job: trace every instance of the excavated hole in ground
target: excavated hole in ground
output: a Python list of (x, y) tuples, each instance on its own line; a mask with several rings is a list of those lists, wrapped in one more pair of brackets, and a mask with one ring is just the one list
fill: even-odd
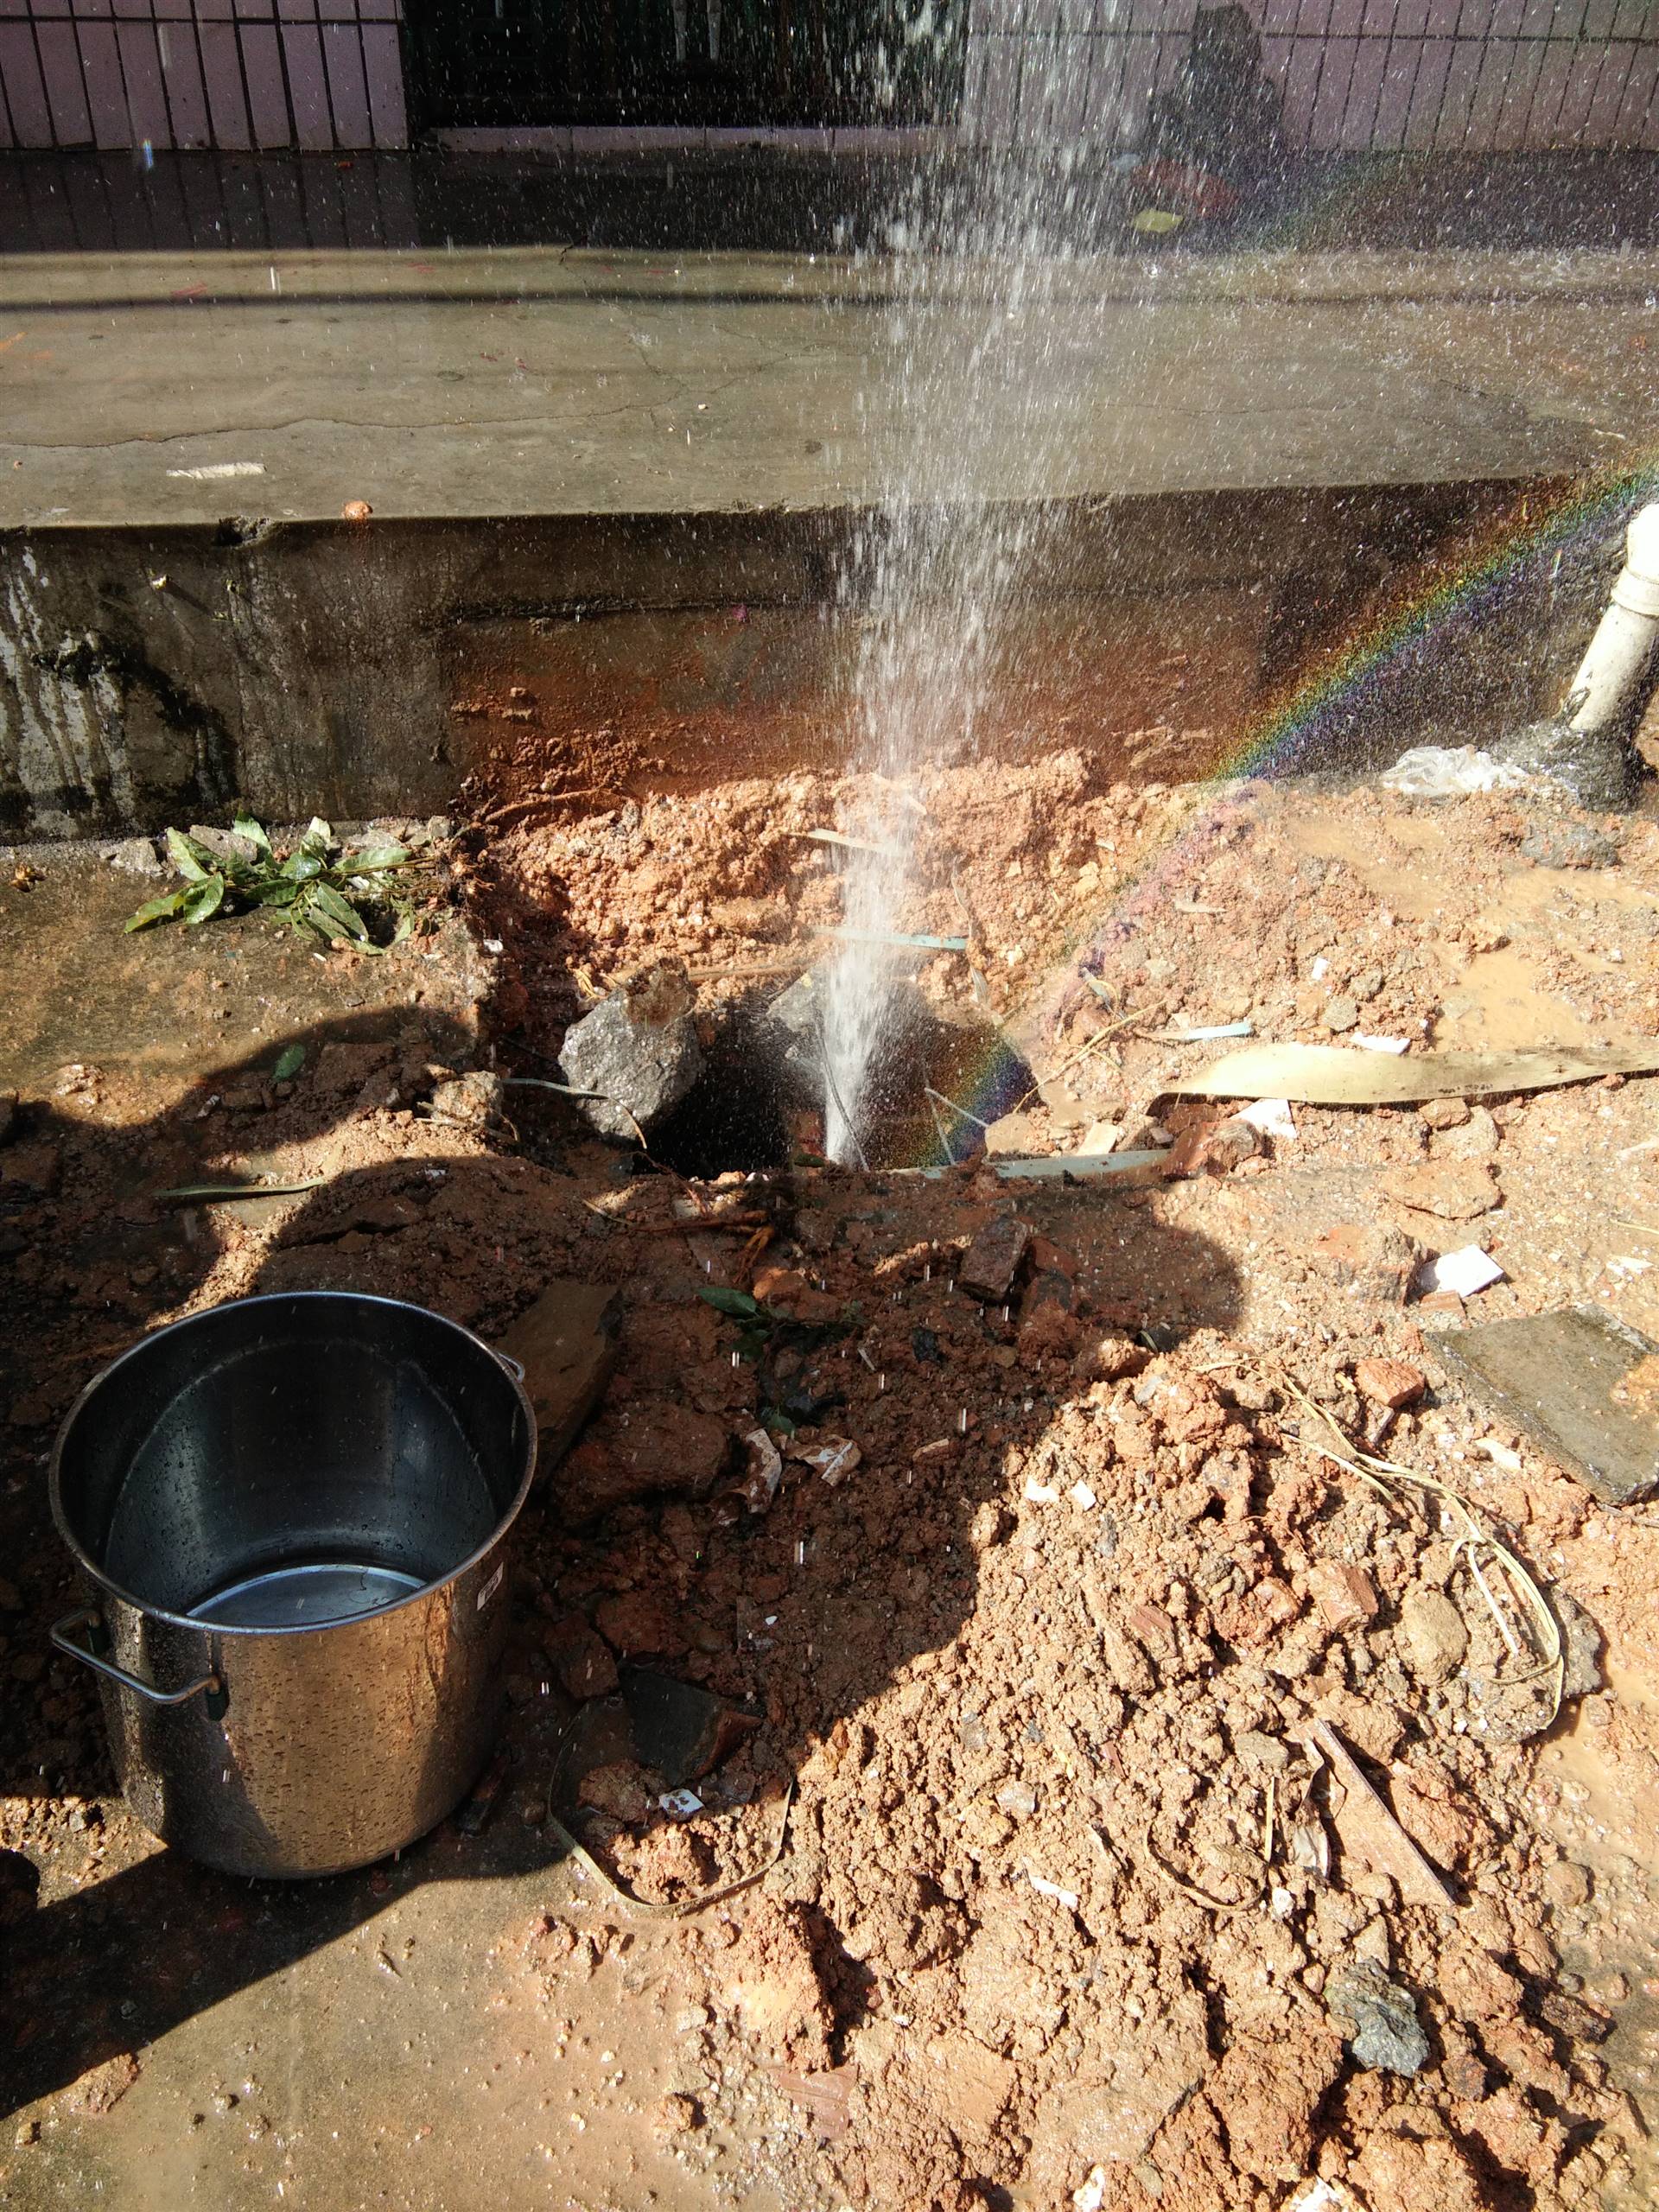
[[(772, 1002), (758, 995), (714, 1013), (712, 1036), (705, 1036), (703, 1070), (693, 1089), (650, 1133), (652, 1158), (686, 1177), (709, 1179), (725, 1172), (778, 1169), (804, 1157), (822, 1159), (825, 1142), (823, 1058), (816, 1030), (809, 1027), (791, 1039), (771, 1015)], [(987, 1123), (1008, 1112), (1035, 1085), (1032, 1072), (1001, 1031), (991, 1025), (942, 1020), (911, 986), (899, 985), (867, 1079), (856, 1123), (864, 1160), (873, 1170), (944, 1166), (984, 1149)]]

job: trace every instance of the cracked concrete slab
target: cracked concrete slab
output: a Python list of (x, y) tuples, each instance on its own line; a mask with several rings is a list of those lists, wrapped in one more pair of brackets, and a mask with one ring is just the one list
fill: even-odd
[[(988, 288), (972, 267), (951, 272), (928, 301), (891, 311), (904, 293), (893, 270), (780, 257), (595, 255), (545, 252), (131, 257), (110, 263), (17, 256), (0, 265), (0, 525), (213, 523), (226, 513), (320, 520), (362, 499), (380, 516), (732, 513), (856, 508), (899, 480), (916, 497), (948, 480), (961, 418), (918, 424), (905, 399), (906, 349), (963, 361), (986, 334)], [(1284, 256), (1182, 264), (1103, 263), (1042, 272), (1040, 307), (1002, 317), (1007, 374), (972, 420), (989, 499), (1521, 479), (1594, 467), (1659, 431), (1659, 401), (1644, 347), (1659, 321), (1659, 256), (1584, 253)], [(201, 477), (238, 463), (258, 474)]]

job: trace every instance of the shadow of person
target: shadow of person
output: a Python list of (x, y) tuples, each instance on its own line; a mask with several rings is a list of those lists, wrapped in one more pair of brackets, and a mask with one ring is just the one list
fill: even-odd
[[(1225, 1331), (1239, 1314), (1240, 1283), (1225, 1254), (1143, 1204), (1085, 1187), (1020, 1201), (1040, 1228), (1022, 1285), (1001, 1306), (955, 1287), (956, 1252), (1009, 1198), (972, 1178), (780, 1178), (764, 1203), (781, 1276), (758, 1316), (734, 1319), (702, 1297), (722, 1251), (680, 1234), (668, 1178), (627, 1188), (624, 1221), (601, 1221), (584, 1192), (633, 1180), (620, 1154), (573, 1152), (581, 1177), (499, 1150), (415, 1149), (340, 1172), (260, 1235), (245, 1289), (346, 1288), (410, 1298), (494, 1337), (555, 1277), (621, 1287), (616, 1371), (581, 1445), (541, 1480), (518, 1524), (503, 1744), (517, 1781), (481, 1834), (451, 1818), (390, 1863), (302, 1884), (232, 1880), (162, 1849), (34, 1905), (12, 1891), (13, 2044), (0, 2069), (10, 2108), (40, 2099), (357, 1929), (417, 1885), (492, 1878), (521, 1882), (526, 1915), (563, 1845), (542, 1817), (576, 1707), (546, 1688), (573, 1634), (759, 1717), (761, 1726), (700, 1789), (709, 1831), (675, 1859), (668, 1824), (588, 1815), (587, 1840), (638, 1891), (684, 1902), (722, 1872), (722, 1852), (775, 1834), (785, 1783), (797, 1783), (788, 1854), (774, 1884), (823, 1964), (817, 2048), (831, 2059), (861, 2015), (868, 1972), (842, 1939), (851, 1921), (876, 1921), (920, 1963), (950, 1956), (967, 1937), (965, 1908), (920, 1873), (833, 1863), (819, 1796), (839, 1770), (874, 1768), (877, 1810), (906, 1786), (891, 1739), (877, 1748), (867, 1715), (931, 1673), (949, 1674), (979, 1600), (982, 1560), (1010, 1537), (1025, 1480), (1089, 1479), (1101, 1502), (1095, 1542), (1116, 1541), (1134, 1500), (1116, 1497), (1097, 1400), (1148, 1357), (1137, 1329)], [(19, 1795), (93, 1796), (107, 1784), (86, 1690), (54, 1665), (16, 1699), (4, 1788)], [(834, 1483), (792, 1456), (767, 1510), (733, 1503), (749, 1434), (766, 1415), (787, 1451), (831, 1437), (859, 1442), (856, 1471)], [(37, 1473), (6, 1499), (13, 1556), (59, 1556)], [(45, 1775), (29, 1747), (79, 1695), (83, 1726)], [(170, 1305), (207, 1280), (207, 1253), (188, 1243), (166, 1284)], [(67, 1565), (43, 1578), (44, 1611), (74, 1603)], [(305, 1039), (320, 1064), (338, 1026)], [(567, 1759), (570, 1821), (581, 1765)], [(1246, 1522), (1249, 1497), (1233, 1499), (1231, 1527)]]

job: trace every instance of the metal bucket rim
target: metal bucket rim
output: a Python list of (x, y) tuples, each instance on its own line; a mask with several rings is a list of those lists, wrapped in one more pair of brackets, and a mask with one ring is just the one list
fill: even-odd
[[(249, 1298), (226, 1300), (138, 1337), (86, 1383), (66, 1414), (54, 1438), (48, 1473), (48, 1501), (58, 1535), (80, 1568), (101, 1591), (148, 1618), (209, 1637), (263, 1638), (322, 1636), (385, 1618), (426, 1601), (456, 1581), (490, 1554), (515, 1523), (528, 1497), (536, 1473), (539, 1434), (535, 1409), (524, 1384), (497, 1352), (475, 1332), (447, 1316), (411, 1301), (365, 1293), (319, 1289), (264, 1293)], [(85, 1406), (129, 1360), (168, 1336), (188, 1330), (222, 1312), (268, 1306), (325, 1303), (354, 1307), (376, 1306), (418, 1314), (462, 1338), (482, 1352), (517, 1397), (524, 1418), (527, 1444), (524, 1474), (512, 1501), (483, 1541), (451, 1569), (394, 1602), (334, 1621), (269, 1626), (204, 1622), (143, 1599), (112, 1580), (89, 1555), (68, 1526), (62, 1502), (61, 1470), (65, 1443)]]

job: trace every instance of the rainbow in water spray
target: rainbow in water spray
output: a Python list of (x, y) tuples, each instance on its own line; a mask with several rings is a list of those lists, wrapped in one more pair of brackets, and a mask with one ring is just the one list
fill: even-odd
[[(1339, 741), (1362, 703), (1410, 658), (1430, 649), (1454, 625), (1466, 625), (1515, 588), (1522, 577), (1581, 547), (1659, 489), (1659, 458), (1586, 479), (1548, 495), (1529, 493), (1412, 575), (1362, 628), (1316, 657), (1289, 685), (1255, 711), (1209, 779), (1217, 787), (1312, 766), (1332, 741)], [(1106, 930), (1149, 915), (1177, 883), (1200, 846), (1213, 810), (1200, 804), (1116, 890), (1110, 912), (1097, 922), (1095, 937), (1075, 955), (1041, 1012), (1039, 1033), (1052, 1034), (1056, 1020), (1075, 1000), (1077, 972), (1088, 968)]]

